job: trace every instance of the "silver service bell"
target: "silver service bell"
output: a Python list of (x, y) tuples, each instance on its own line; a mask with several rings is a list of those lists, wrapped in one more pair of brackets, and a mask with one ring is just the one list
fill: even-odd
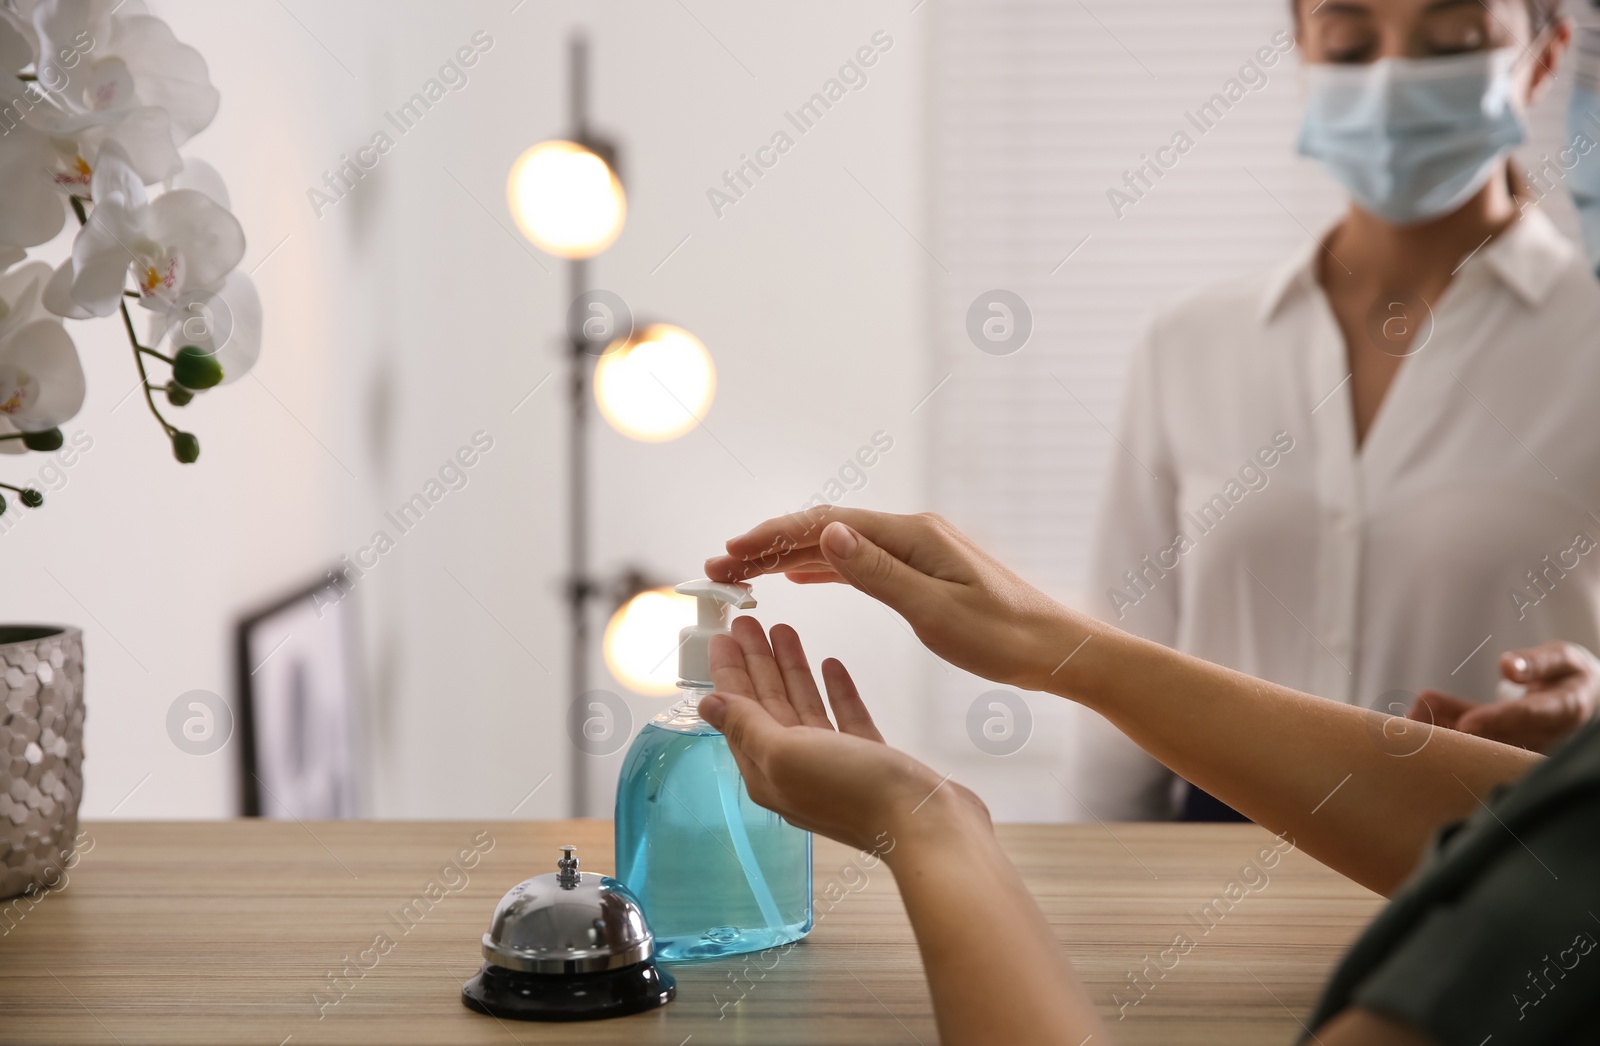
[(601, 874), (580, 872), (574, 846), (565, 846), (555, 872), (531, 877), (509, 890), (496, 907), (489, 931), (482, 937), (483, 968), (462, 987), (462, 1002), (470, 1008), (499, 1018), (551, 1021), (589, 1020), (633, 1014), (671, 1002), (676, 992), (674, 977), (659, 967), (654, 956), (654, 940), (638, 901), (622, 882)]

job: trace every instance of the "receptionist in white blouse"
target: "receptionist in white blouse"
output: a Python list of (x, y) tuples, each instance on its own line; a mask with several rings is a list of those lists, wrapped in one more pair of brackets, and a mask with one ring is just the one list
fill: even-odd
[[(1510, 151), (1525, 139), (1527, 110), (1549, 89), (1572, 33), (1555, 0), (1302, 0), (1294, 13), (1306, 95), (1298, 147), (1346, 189), (1351, 203), (1338, 223), (1271, 272), (1204, 289), (1156, 318), (1133, 361), (1094, 560), (1091, 609), (1118, 627), (1249, 674), (1335, 701), (1425, 718), (1528, 747), (1543, 747), (1592, 710), (1594, 667), (1582, 646), (1600, 650), (1600, 284), (1582, 252), (1557, 231), (1538, 202), (1561, 187), (1560, 165), (1514, 172)], [(1098, 718), (1082, 725), (1073, 792), (1101, 820), (1227, 816)], [(1526, 705), (1484, 705), (1508, 694), (1506, 679), (1527, 685)], [(1404, 758), (1400, 732), (1373, 739)]]

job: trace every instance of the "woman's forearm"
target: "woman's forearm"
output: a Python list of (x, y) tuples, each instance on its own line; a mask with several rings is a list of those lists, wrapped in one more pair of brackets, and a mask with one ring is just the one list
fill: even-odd
[(1285, 832), (1313, 856), (1375, 890), (1390, 891), (1413, 869), (1429, 838), (1441, 825), (1470, 813), (1491, 787), (1525, 774), (1539, 756), (1440, 728), (1423, 737), (1398, 735), (1382, 715), (1299, 694), (1147, 643), (1063, 608), (989, 556), (943, 519), (829, 507), (767, 522), (728, 542), (728, 555), (707, 562), (708, 575), (735, 581), (780, 570), (804, 581), (844, 581), (899, 611), (927, 647), (957, 666), (983, 678), (1071, 698), (1102, 714), (1164, 765), (1276, 832)]
[(893, 829), (894, 844), (884, 857), (894, 875), (919, 944), (943, 1046), (973, 1046), (1004, 1042), (1015, 1046), (1077, 1044), (1093, 1034), (1095, 1042), (1109, 1042), (1091, 1004), (1019, 873), (1000, 849), (987, 816), (977, 802), (947, 784)]
[(1040, 627), (1044, 650), (1077, 650), (1063, 670), (1042, 677), (1042, 688), (1077, 701), (1101, 714), (1167, 767), (1338, 871), (1380, 893), (1390, 893), (1417, 864), (1429, 839), (1443, 824), (1468, 816), (1491, 787), (1520, 777), (1542, 758), (1523, 750), (1295, 692), (1099, 625), (1065, 611)]

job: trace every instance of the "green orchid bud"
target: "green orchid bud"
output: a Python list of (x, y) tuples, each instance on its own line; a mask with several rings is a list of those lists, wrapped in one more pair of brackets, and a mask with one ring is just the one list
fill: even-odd
[(23, 434), (22, 441), (27, 448), (34, 451), (53, 451), (62, 447), (64, 441), (63, 436), (58, 427), (38, 432), (28, 432)]
[(172, 444), (175, 456), (180, 463), (192, 463), (196, 461), (200, 452), (199, 442), (196, 436), (191, 433), (179, 431), (172, 435)]
[(180, 385), (193, 390), (203, 390), (219, 384), (223, 379), (223, 368), (215, 357), (196, 346), (189, 345), (180, 348), (174, 359), (173, 377)]
[(37, 508), (42, 506), (44, 502), (44, 495), (38, 490), (29, 488), (21, 491), (20, 496), (22, 503), (31, 508)]
[(179, 407), (184, 406), (191, 402), (193, 398), (193, 393), (180, 385), (174, 384), (169, 384), (166, 389), (166, 398), (171, 405)]

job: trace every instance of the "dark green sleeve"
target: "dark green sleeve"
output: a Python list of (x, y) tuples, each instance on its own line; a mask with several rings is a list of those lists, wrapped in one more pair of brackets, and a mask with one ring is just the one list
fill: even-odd
[(1512, 1044), (1600, 1043), (1600, 793), (1590, 791), (1563, 804), (1535, 823), (1520, 828), (1514, 842), (1458, 895), (1438, 902), (1356, 989), (1351, 1004), (1416, 1025), (1443, 1046), (1508, 1046)]

